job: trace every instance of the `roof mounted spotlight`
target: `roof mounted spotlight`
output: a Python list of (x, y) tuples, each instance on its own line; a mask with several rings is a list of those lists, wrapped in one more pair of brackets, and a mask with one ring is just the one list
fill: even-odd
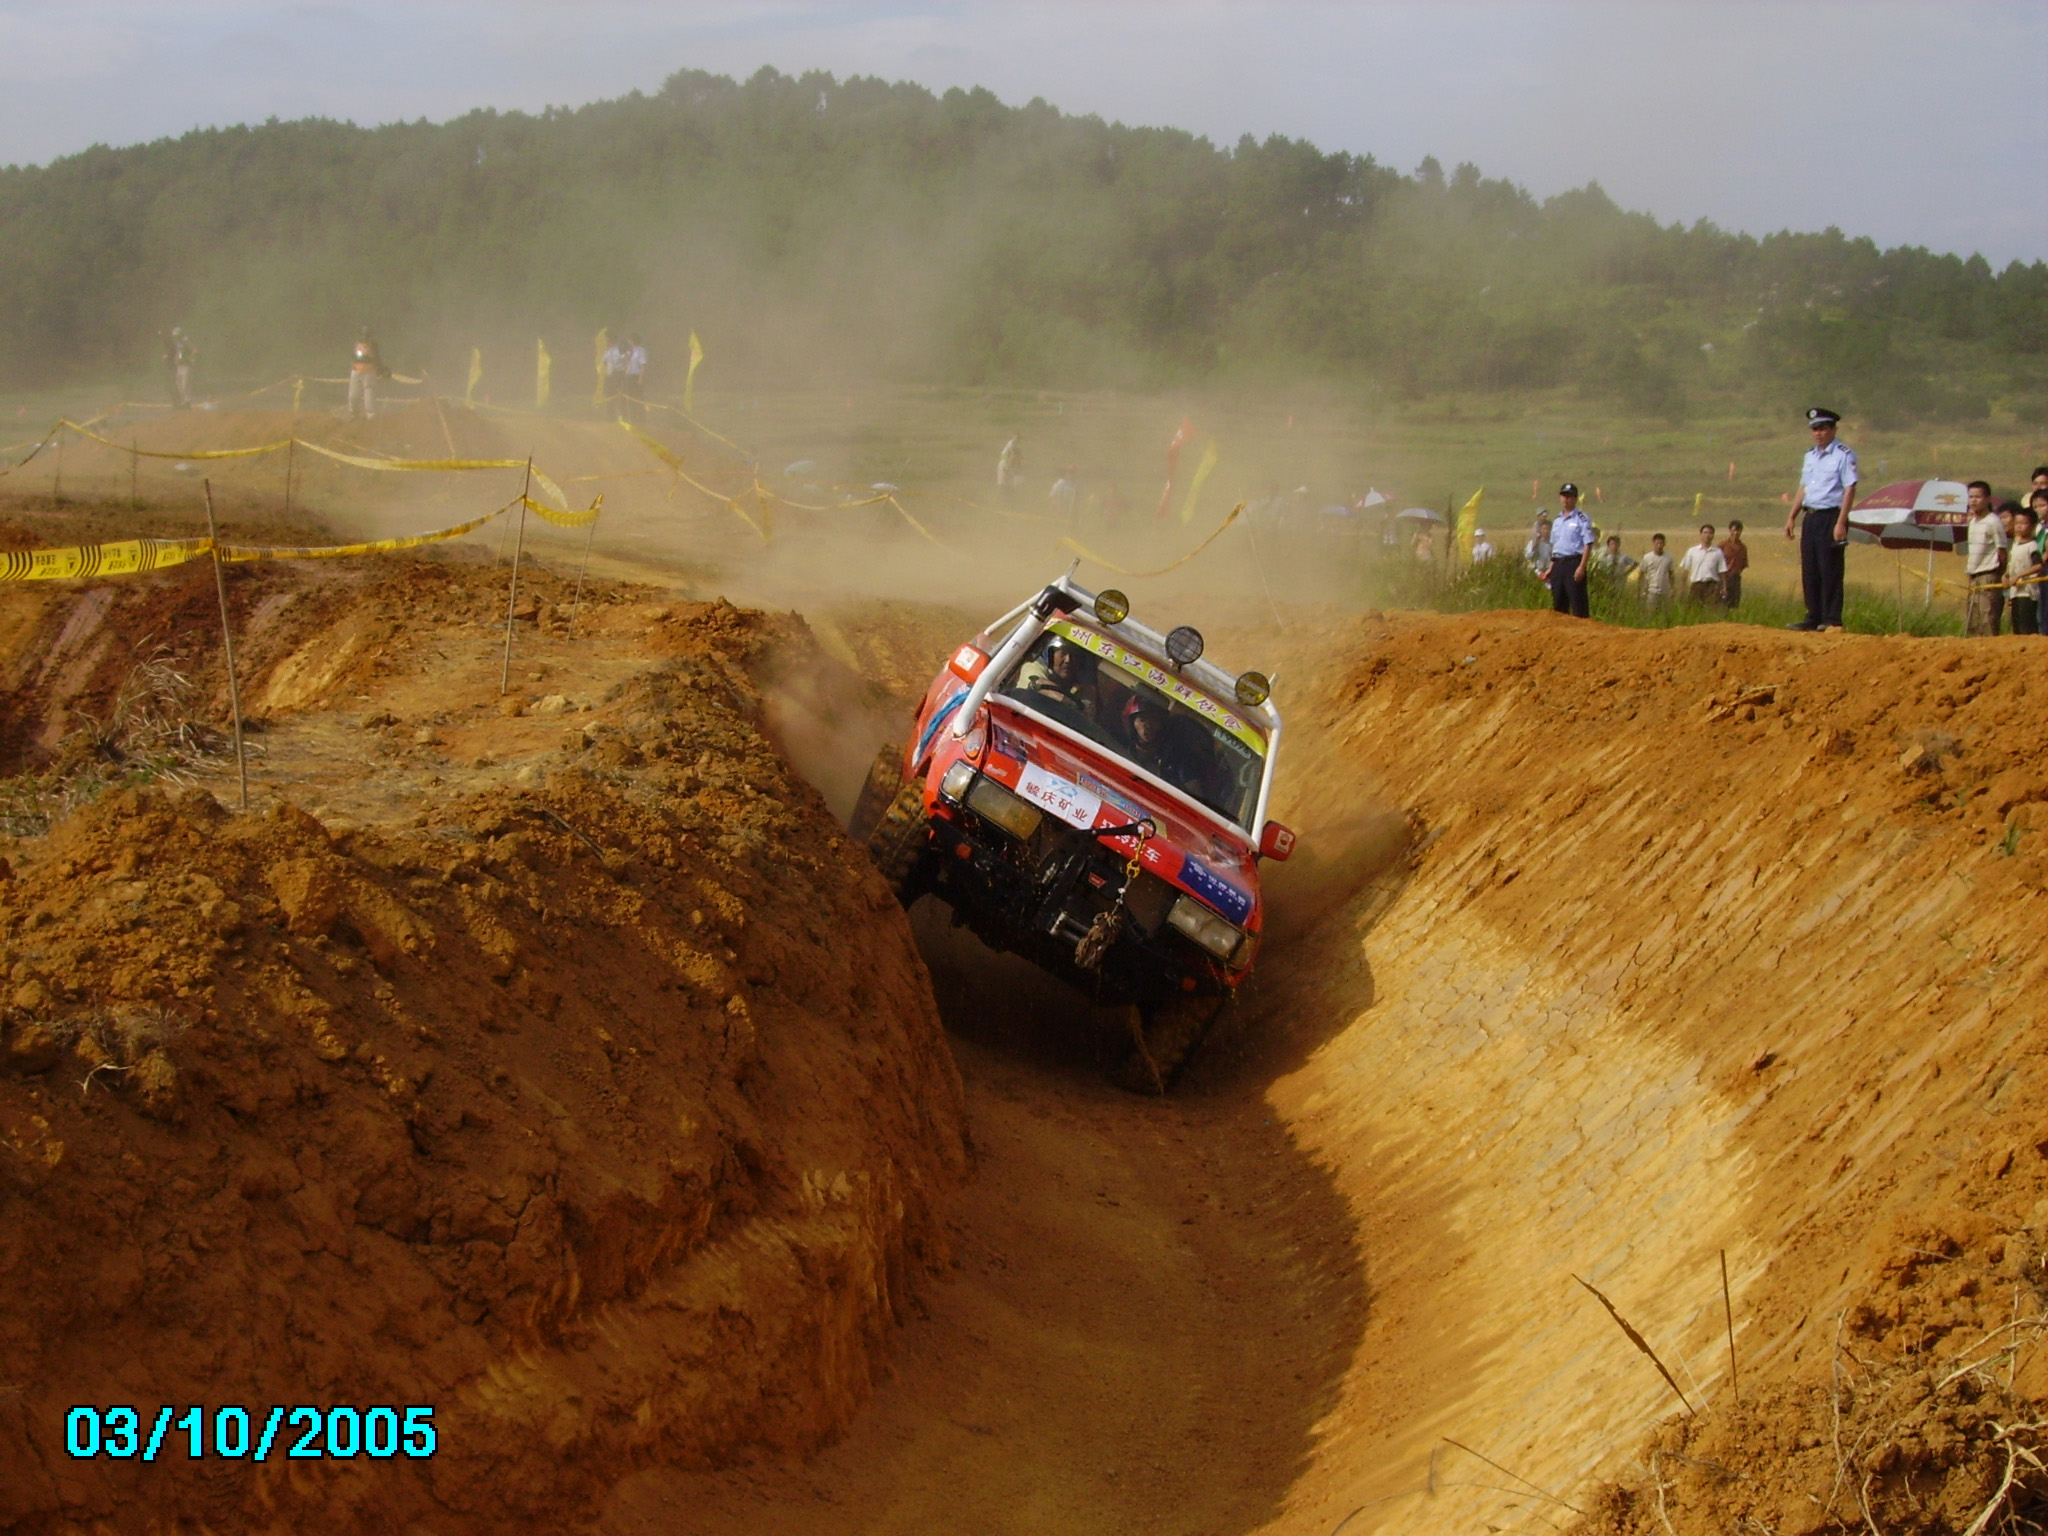
[(1245, 709), (1254, 709), (1266, 702), (1271, 692), (1270, 680), (1265, 675), (1256, 671), (1248, 671), (1235, 679), (1234, 694), (1237, 701)]
[(1176, 667), (1184, 667), (1198, 659), (1204, 651), (1204, 641), (1201, 633), (1189, 625), (1175, 627), (1166, 637), (1165, 646), (1168, 657)]
[(1093, 602), (1093, 614), (1102, 623), (1112, 626), (1120, 624), (1130, 615), (1130, 604), (1126, 595), (1118, 589), (1103, 589), (1095, 595)]

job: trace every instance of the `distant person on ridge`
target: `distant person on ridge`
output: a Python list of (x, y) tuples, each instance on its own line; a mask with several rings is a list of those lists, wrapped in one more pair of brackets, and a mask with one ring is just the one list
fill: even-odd
[(1594, 540), (1593, 528), (1589, 518), (1578, 506), (1578, 489), (1574, 483), (1566, 482), (1560, 488), (1561, 509), (1552, 521), (1549, 565), (1542, 574), (1550, 586), (1553, 599), (1553, 611), (1579, 617), (1589, 617), (1588, 571)]
[(351, 421), (359, 415), (365, 420), (374, 419), (376, 385), (378, 380), (390, 377), (391, 370), (385, 366), (378, 346), (369, 327), (363, 326), (354, 348), (349, 381), (348, 412)]
[(1717, 606), (1721, 599), (1722, 579), (1725, 574), (1725, 559), (1714, 541), (1715, 528), (1709, 524), (1702, 524), (1699, 529), (1698, 543), (1686, 551), (1680, 562), (1686, 574), (1689, 585), (1688, 596), (1695, 606)]
[(623, 368), (625, 397), (630, 403), (634, 419), (645, 420), (644, 396), (644, 378), (648, 360), (648, 354), (639, 337), (635, 334), (630, 339), (625, 351)]
[(1620, 535), (1609, 535), (1605, 541), (1604, 549), (1594, 557), (1594, 568), (1611, 583), (1618, 587), (1625, 583), (1631, 572), (1637, 569), (1638, 562), (1623, 551)]
[(1722, 580), (1721, 602), (1724, 607), (1732, 612), (1740, 604), (1742, 587), (1742, 576), (1749, 562), (1749, 553), (1742, 537), (1746, 526), (1738, 519), (1731, 519), (1727, 538), (1719, 546), (1724, 559), (1725, 568)]
[(165, 361), (172, 406), (177, 410), (189, 407), (191, 374), (196, 355), (196, 349), (184, 329), (180, 326), (172, 328), (166, 340), (165, 349)]
[(619, 339), (610, 339), (602, 356), (602, 390), (601, 407), (608, 408), (616, 415), (623, 415), (623, 408), (620, 402), (624, 394), (623, 381), (627, 349)]
[[(2011, 616), (2011, 632), (2016, 635), (2035, 635), (2039, 633), (2038, 616), (2039, 587), (2037, 580), (2041, 573), (2042, 557), (2037, 538), (2037, 523), (2034, 511), (2029, 508), (2017, 508), (2013, 517), (2014, 533), (2006, 569), (2006, 579), (2013, 584), (2009, 590), (2009, 609)], [(2048, 499), (2048, 493), (2036, 493), (2039, 498)]]
[(1816, 406), (1806, 413), (1814, 444), (1802, 461), (1801, 483), (1784, 524), (1786, 539), (1799, 539), (1806, 616), (1788, 628), (1807, 632), (1841, 628), (1848, 524), (1859, 477), (1856, 455), (1836, 439), (1839, 414)]
[(2004, 606), (2003, 572), (2006, 540), (1987, 481), (1977, 480), (1969, 483), (1966, 549), (1966, 577), (1969, 585), (1965, 631), (1968, 636), (1997, 636)]
[(1021, 434), (1011, 434), (1000, 453), (996, 473), (996, 482), (999, 493), (1007, 497), (1023, 484), (1021, 444)]
[(1536, 520), (1530, 539), (1525, 543), (1524, 558), (1531, 571), (1541, 579), (1551, 563), (1551, 520), (1548, 514), (1540, 514)]
[(1482, 528), (1474, 528), (1474, 541), (1471, 553), (1471, 565), (1476, 566), (1494, 559), (1496, 552), (1495, 548), (1489, 541), (1486, 530)]
[(1641, 560), (1641, 593), (1647, 613), (1653, 621), (1668, 619), (1673, 587), (1673, 560), (1666, 550), (1665, 535), (1658, 533), (1652, 536), (1652, 550)]

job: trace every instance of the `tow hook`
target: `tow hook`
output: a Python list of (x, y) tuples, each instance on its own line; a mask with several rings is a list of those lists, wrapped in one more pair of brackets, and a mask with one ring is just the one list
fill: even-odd
[(1095, 829), (1094, 836), (1136, 835), (1137, 843), (1132, 855), (1125, 863), (1123, 881), (1111, 906), (1096, 917), (1076, 944), (1075, 963), (1081, 970), (1098, 971), (1105, 956), (1122, 931), (1126, 897), (1131, 884), (1141, 870), (1144, 848), (1157, 829), (1150, 817), (1128, 825)]

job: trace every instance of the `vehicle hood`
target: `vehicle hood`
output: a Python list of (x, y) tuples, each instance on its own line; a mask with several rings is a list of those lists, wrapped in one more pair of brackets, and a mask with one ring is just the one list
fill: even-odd
[[(1143, 845), (1142, 866), (1251, 932), (1260, 928), (1259, 873), (1249, 836), (1188, 810), (1176, 799), (1143, 780), (1110, 752), (1078, 743), (1024, 713), (991, 700), (980, 764), (986, 774), (1048, 814), (1080, 828), (1122, 825), (1150, 817), (1158, 832)], [(1127, 855), (1139, 848), (1137, 836), (1103, 837), (1103, 845)]]

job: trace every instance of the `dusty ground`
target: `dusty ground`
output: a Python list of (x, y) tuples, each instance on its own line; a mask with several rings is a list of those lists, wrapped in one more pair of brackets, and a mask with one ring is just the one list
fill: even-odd
[[(2041, 1124), (2048, 729), (2036, 701), (2047, 664), (2021, 643), (1794, 637), (1731, 627), (1621, 634), (1534, 615), (1361, 617), (1283, 603), (1219, 605), (1211, 646), (1279, 668), (1290, 729), (1279, 807), (1304, 833), (1304, 855), (1275, 875), (1275, 934), (1252, 990), (1182, 1092), (1139, 1104), (1099, 1086), (1086, 1033), (1063, 996), (963, 941), (931, 910), (913, 913), (922, 977), (875, 992), (866, 956), (908, 953), (910, 928), (862, 904), (856, 866), (761, 733), (842, 809), (868, 753), (967, 621), (931, 603), (835, 596), (814, 566), (803, 619), (757, 619), (611, 579), (570, 639), (555, 579), (517, 628), (526, 714), (497, 712), (497, 626), (486, 547), (476, 564), (409, 565), (406, 585), (351, 571), (259, 577), (237, 591), (263, 731), (253, 832), (201, 832), (189, 856), (233, 901), (287, 907), (263, 871), (291, 857), (341, 860), (348, 877), (422, 913), (439, 954), (476, 955), (478, 996), (504, 995), (459, 919), (462, 887), (409, 850), (444, 827), (542, 804), (643, 876), (641, 842), (668, 839), (684, 862), (646, 868), (647, 926), (689, 917), (664, 881), (714, 868), (749, 910), (802, 946), (804, 902), (822, 888), (847, 916), (823, 934), (776, 1079), (811, 1061), (823, 1017), (855, 1021), (863, 1047), (764, 1123), (784, 1169), (927, 1161), (923, 1212), (907, 1210), (886, 1302), (842, 1315), (845, 1373), (721, 1376), (712, 1356), (682, 1369), (773, 1408), (773, 1428), (734, 1433), (743, 1412), (676, 1414), (653, 1438), (591, 1432), (559, 1468), (505, 1451), (475, 1475), (506, 1479), (494, 1497), (609, 1532), (1968, 1531), (2037, 1518), (2047, 1127)], [(207, 572), (164, 581), (157, 599), (103, 587), (1, 605), (12, 767), (38, 763), (115, 704), (130, 646), (172, 617), (211, 688)], [(38, 1214), (67, 1178), (119, 1185), (120, 1153), (196, 1139), (207, 1110), (199, 1057), (154, 1118), (145, 1073), (80, 1094), (55, 1071), (0, 1076), (17, 1173), (4, 1198)], [(113, 1005), (117, 942), (104, 907), (135, 876), (60, 852), (136, 818), (201, 816), (176, 802), (87, 812), (8, 853), (10, 914), (73, 892), (54, 925), (85, 940), (95, 982), (76, 995), (15, 996), (9, 1040), (37, 1018)], [(60, 1430), (45, 1408), (89, 1370), (91, 1328), (70, 1312), (37, 1310), (21, 1335), (58, 1364), (0, 1399), (0, 1446), (35, 1467)], [(694, 827), (657, 827), (643, 792), (684, 759), (670, 720), (731, 749), (734, 795)], [(668, 1060), (676, 993), (622, 989), (599, 1016), (520, 1025)], [(607, 858), (549, 822), (484, 839), (517, 838), (541, 905), (609, 886)], [(418, 1258), (419, 1286), (442, 1285), (453, 1385), (516, 1336)], [(365, 1105), (401, 1099), (375, 1081), (374, 985), (365, 998), (311, 963), (373, 1049), (352, 1073)], [(952, 1032), (970, 1174), (943, 1127), (950, 1077), (928, 1028), (934, 1003)], [(137, 1520), (128, 1484), (57, 1490), (54, 1506)], [(718, 1094), (712, 1063), (653, 1075), (649, 1116), (675, 1096)], [(438, 1490), (391, 1483), (422, 1529), (462, 1528)], [(678, 657), (718, 666), (710, 701), (648, 677)], [(372, 978), (364, 921), (338, 913), (325, 945)], [(1671, 1371), (1692, 1412), (1575, 1277), (1611, 1299)], [(169, 1326), (144, 1303), (154, 1286), (224, 1272), (209, 1258), (143, 1289), (113, 1316)], [(608, 1101), (572, 1105), (626, 1145), (638, 1109)], [(818, 1316), (810, 1275), (794, 1290), (748, 1289), (775, 1311)], [(416, 978), (390, 978), (406, 1007), (464, 1012)], [(798, 1147), (818, 1104), (831, 1108), (831, 1155)], [(57, 1240), (0, 1250), (38, 1276)], [(340, 1348), (362, 1325), (309, 1319), (307, 1332)]]

